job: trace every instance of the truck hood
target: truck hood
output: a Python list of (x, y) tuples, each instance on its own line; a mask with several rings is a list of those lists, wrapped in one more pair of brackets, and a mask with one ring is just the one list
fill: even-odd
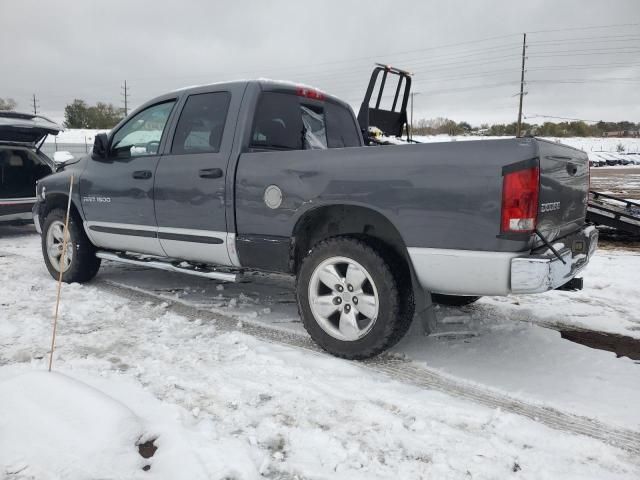
[(46, 118), (41, 116), (31, 114), (14, 112), (0, 112), (0, 144), (16, 144), (28, 146), (34, 146), (43, 139), (46, 135), (51, 134), (56, 135), (63, 127)]

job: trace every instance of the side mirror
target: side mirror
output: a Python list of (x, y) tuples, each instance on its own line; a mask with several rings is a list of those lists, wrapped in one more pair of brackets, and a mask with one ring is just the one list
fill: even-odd
[(95, 160), (107, 159), (108, 139), (107, 134), (103, 133), (100, 133), (95, 135), (92, 157)]

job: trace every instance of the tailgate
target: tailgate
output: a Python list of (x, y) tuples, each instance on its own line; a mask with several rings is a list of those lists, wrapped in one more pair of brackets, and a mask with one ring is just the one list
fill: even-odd
[(587, 153), (568, 146), (537, 139), (540, 163), (540, 179), (539, 206), (537, 227), (544, 236), (550, 241), (566, 235), (575, 231), (584, 225), (587, 207), (589, 183), (589, 165)]
[(8, 111), (0, 112), (0, 143), (19, 144), (33, 146), (41, 140), (45, 136), (49, 134), (56, 135), (63, 128), (46, 118), (37, 115)]

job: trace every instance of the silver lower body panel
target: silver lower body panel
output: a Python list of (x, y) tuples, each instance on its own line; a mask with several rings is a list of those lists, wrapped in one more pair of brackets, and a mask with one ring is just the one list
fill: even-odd
[(95, 255), (99, 258), (106, 260), (152, 268), (186, 274), (229, 282), (237, 282), (239, 277), (238, 273), (225, 272), (217, 271), (213, 268), (208, 268), (192, 265), (185, 262), (173, 262), (159, 258), (148, 257), (103, 251), (98, 251)]

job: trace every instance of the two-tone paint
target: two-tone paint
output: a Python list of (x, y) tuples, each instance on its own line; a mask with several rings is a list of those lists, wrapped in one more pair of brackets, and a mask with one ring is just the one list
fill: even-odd
[[(528, 256), (542, 242), (531, 234), (507, 236), (500, 233), (502, 181), (506, 166), (523, 163), (540, 166), (540, 203), (559, 202), (563, 208), (538, 212), (539, 228), (547, 240), (555, 241), (583, 227), (588, 185), (588, 161), (584, 152), (532, 138), (376, 147), (363, 147), (317, 150), (259, 151), (249, 147), (254, 114), (260, 94), (265, 91), (295, 92), (295, 86), (271, 81), (251, 81), (216, 84), (173, 92), (150, 101), (129, 116), (159, 102), (175, 102), (156, 155), (117, 160), (87, 158), (46, 179), (47, 197), (65, 194), (71, 172), (77, 177), (73, 202), (84, 223), (87, 234), (95, 245), (108, 250), (129, 251), (205, 263), (292, 272), (296, 269), (296, 249), (304, 242), (302, 226), (315, 216), (345, 212), (346, 218), (338, 218), (334, 232), (364, 234), (379, 227), (378, 221), (384, 222), (385, 235), (395, 238), (421, 286), (431, 291), (454, 294), (510, 294), (511, 260)], [(190, 94), (227, 92), (232, 96), (219, 152), (176, 156), (169, 153), (180, 110)], [(281, 203), (275, 208), (265, 200), (265, 191), (274, 185), (281, 191)], [(331, 96), (308, 102), (333, 102), (351, 111), (345, 103)], [(198, 172), (214, 169), (220, 174), (203, 178)], [(106, 198), (110, 201), (82, 201), (93, 197)], [(109, 138), (124, 124), (125, 120), (111, 131)]]

